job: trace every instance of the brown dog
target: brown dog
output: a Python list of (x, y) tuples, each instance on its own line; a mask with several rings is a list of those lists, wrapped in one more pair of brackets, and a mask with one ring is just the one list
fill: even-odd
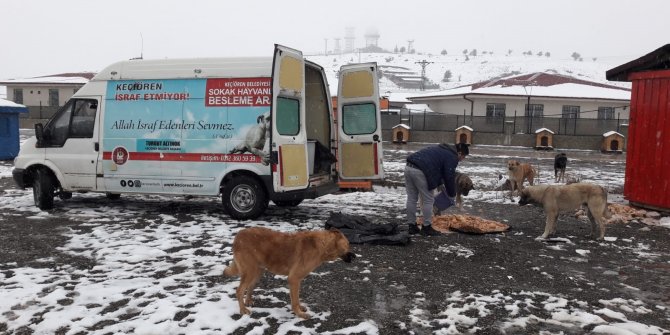
[[(455, 172), (455, 188), (456, 190), (455, 203), (460, 211), (463, 211), (463, 201), (462, 197), (468, 195), (470, 191), (474, 189), (474, 185), (470, 177), (465, 174), (459, 172)], [(441, 215), (447, 211), (447, 209), (441, 211), (437, 206), (433, 206), (433, 215)], [(445, 186), (440, 184), (434, 191), (434, 195), (437, 196), (441, 192), (445, 191)], [(420, 204), (422, 201), (420, 199)], [(421, 196), (418, 197), (421, 199)]]
[(463, 211), (463, 201), (462, 197), (468, 195), (470, 191), (474, 189), (474, 185), (470, 177), (462, 173), (456, 172), (456, 203), (459, 210)]
[[(235, 292), (239, 304), (240, 314), (251, 314), (247, 306), (252, 306), (252, 292), (265, 269), (277, 275), (284, 275), (288, 276), (292, 310), (298, 316), (305, 319), (309, 318), (305, 307), (300, 304), (299, 297), (301, 281), (322, 263), (340, 258), (346, 262), (351, 262), (356, 256), (349, 251), (349, 243), (346, 237), (338, 230), (307, 231), (292, 233), (277, 232), (266, 228), (254, 227), (241, 230), (236, 236), (233, 242), (233, 260), (224, 271), (224, 276), (240, 276), (240, 284)], [(244, 298), (246, 291), (246, 301)]]
[(519, 191), (523, 190), (523, 183), (526, 179), (530, 185), (534, 185), (534, 178), (536, 173), (534, 168), (530, 164), (526, 163), (521, 163), (515, 160), (509, 160), (507, 164), (508, 168), (508, 179), (510, 182), (510, 197), (513, 197), (514, 192), (517, 188)]
[(606, 218), (612, 217), (607, 208), (607, 190), (598, 185), (587, 183), (576, 183), (568, 185), (544, 185), (530, 186), (520, 191), (520, 195), (519, 205), (534, 204), (544, 208), (547, 217), (544, 233), (538, 238), (545, 239), (556, 232), (556, 223), (559, 212), (574, 210), (579, 208), (584, 204), (587, 208), (587, 214), (591, 224), (591, 236), (596, 239), (600, 240), (604, 239)]

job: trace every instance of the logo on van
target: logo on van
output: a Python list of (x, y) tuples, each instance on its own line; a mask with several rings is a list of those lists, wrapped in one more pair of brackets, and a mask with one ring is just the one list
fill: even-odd
[(116, 165), (123, 165), (128, 159), (129, 155), (128, 151), (123, 147), (116, 147), (112, 152), (112, 159)]

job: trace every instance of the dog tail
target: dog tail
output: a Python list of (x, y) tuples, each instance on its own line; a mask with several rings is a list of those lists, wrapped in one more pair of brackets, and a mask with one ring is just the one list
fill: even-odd
[(229, 266), (224, 269), (223, 274), (226, 276), (230, 277), (235, 276), (239, 276), (240, 273), (234, 260), (229, 264)]

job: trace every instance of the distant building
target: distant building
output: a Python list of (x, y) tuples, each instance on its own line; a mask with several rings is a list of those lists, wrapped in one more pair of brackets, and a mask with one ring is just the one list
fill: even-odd
[(96, 74), (91, 72), (86, 72), (82, 73), (66, 73), (32, 78), (18, 79), (8, 79), (0, 82), (0, 85), (6, 85), (7, 100), (24, 105), (28, 108), (29, 112), (24, 118), (41, 120), (50, 118), (59, 108), (64, 105), (77, 90), (87, 83)]
[(616, 86), (593, 82), (562, 75), (540, 72), (486, 81), (441, 91), (407, 97), (414, 103), (425, 103), (436, 112), (445, 114), (495, 118), (520, 116), (539, 117), (605, 119), (603, 120), (628, 119), (629, 115), (630, 93), (629, 89)]

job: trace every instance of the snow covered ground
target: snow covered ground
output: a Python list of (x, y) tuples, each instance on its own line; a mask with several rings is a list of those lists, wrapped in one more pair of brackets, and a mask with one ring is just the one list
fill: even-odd
[[(323, 324), (337, 323), (339, 311), (324, 309), (313, 301), (303, 300), (313, 317), (305, 322), (291, 314), (287, 286), (279, 284), (275, 287), (259, 286), (255, 292), (259, 305), (252, 308), (253, 314), (239, 317), (235, 291), (238, 281), (220, 278), (223, 268), (231, 259), (231, 242), (237, 232), (246, 227), (260, 226), (288, 232), (321, 228), (331, 211), (375, 217), (390, 213), (400, 220), (398, 210), (404, 203), (403, 188), (378, 187), (375, 192), (343, 193), (306, 201), (294, 210), (272, 206), (261, 220), (238, 222), (224, 214), (217, 199), (152, 196), (123, 196), (119, 203), (111, 203), (100, 194), (77, 195), (50, 213), (34, 208), (31, 190), (6, 189), (0, 196), (0, 225), (19, 216), (32, 220), (64, 220), (70, 222), (61, 232), (69, 239), (58, 251), (95, 260), (90, 268), (68, 264), (55, 267), (21, 267), (14, 264), (0, 264), (0, 332), (47, 334), (260, 334), (272, 332), (278, 334), (381, 334), (377, 320), (364, 316), (340, 321), (342, 326), (323, 330)], [(574, 333), (623, 334), (667, 334), (670, 330), (658, 327), (654, 321), (645, 323), (629, 320), (630, 315), (666, 314), (663, 324), (670, 322), (667, 304), (651, 305), (642, 300), (609, 295), (593, 305), (570, 296), (538, 291), (521, 290), (505, 294), (495, 289), (485, 292), (471, 292), (465, 287), (447, 292), (436, 313), (426, 312), (435, 308), (422, 291), (413, 292), (407, 299), (407, 306), (397, 318), (410, 320), (396, 323), (398, 333), (456, 334), (465, 329), (474, 333), (480, 320), (497, 317), (499, 332), (522, 333), (530, 325), (540, 325), (543, 334), (563, 334), (565, 329), (572, 329)], [(471, 155), (459, 169), (472, 176), (477, 188), (467, 199), (467, 203), (478, 202), (515, 205), (493, 189), (507, 159), (532, 159), (540, 163), (541, 181), (549, 182), (552, 153), (540, 153), (523, 148), (474, 147)], [(592, 152), (572, 152), (568, 170), (573, 177), (605, 184), (615, 198), (622, 190), (625, 161), (620, 157), (605, 156), (597, 163), (580, 164), (581, 155), (600, 155)], [(310, 276), (332, 280), (345, 280), (354, 290), (358, 283), (369, 282), (370, 273), (383, 270), (359, 254), (359, 263), (343, 278), (332, 278), (333, 272), (319, 268)], [(389, 145), (385, 153), (385, 171), (391, 180), (400, 180), (408, 148)], [(441, 246), (435, 250), (446, 257), (465, 260), (480, 252), (454, 243)], [(643, 258), (668, 260), (638, 240), (630, 239), (615, 247), (634, 251)], [(592, 250), (580, 247), (570, 256), (576, 263), (586, 262)], [(11, 178), (11, 162), (0, 163), (0, 178)], [(574, 243), (569, 236), (564, 243), (553, 244), (546, 247), (561, 250)], [(553, 276), (538, 269), (528, 269), (543, 276)], [(663, 218), (661, 223), (670, 228), (670, 220)], [(266, 275), (282, 283), (283, 277)], [(47, 256), (41, 262), (50, 263)]]

